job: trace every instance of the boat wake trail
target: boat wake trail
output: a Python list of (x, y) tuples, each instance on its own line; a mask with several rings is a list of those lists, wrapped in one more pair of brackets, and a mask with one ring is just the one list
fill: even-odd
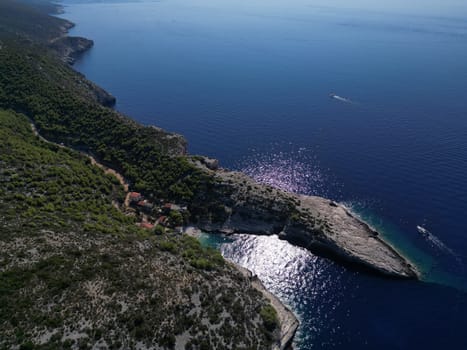
[(446, 254), (452, 255), (454, 257), (459, 261), (459, 257), (452, 249), (448, 247), (436, 236), (425, 228), (417, 225), (417, 229), (420, 234), (433, 246)]
[(351, 103), (353, 102), (349, 99), (336, 95), (335, 97), (334, 95), (334, 99), (347, 103)]
[(331, 98), (337, 100), (341, 102), (350, 104), (354, 104), (354, 102), (348, 98), (342, 97), (333, 93), (330, 93), (329, 96)]

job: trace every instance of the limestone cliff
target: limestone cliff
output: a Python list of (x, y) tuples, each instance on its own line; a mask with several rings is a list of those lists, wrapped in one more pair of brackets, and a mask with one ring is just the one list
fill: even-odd
[(85, 38), (79, 37), (63, 36), (54, 41), (51, 45), (52, 48), (57, 51), (64, 61), (70, 64), (73, 64), (79, 56), (89, 49), (94, 45), (93, 41)]
[(214, 176), (217, 184), (212, 192), (224, 206), (225, 215), (207, 216), (200, 220), (198, 226), (202, 229), (227, 233), (278, 234), (280, 238), (308, 249), (318, 255), (328, 257), (341, 263), (392, 277), (405, 278), (418, 278), (418, 270), (389, 244), (374, 230), (343, 206), (328, 199), (314, 196), (306, 196), (289, 193), (256, 182), (245, 174), (219, 169), (215, 170), (209, 169), (200, 161), (197, 165)]

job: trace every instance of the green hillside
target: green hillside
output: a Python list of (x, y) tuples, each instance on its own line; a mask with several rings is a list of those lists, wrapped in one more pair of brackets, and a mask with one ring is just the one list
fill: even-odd
[(188, 349), (256, 349), (269, 347), (273, 339), (274, 321), (271, 328), (271, 318), (261, 316), (270, 308), (261, 294), (251, 287), (249, 280), (225, 262), (218, 252), (204, 248), (193, 238), (169, 233), (157, 237), (137, 227), (133, 217), (124, 215), (116, 207), (123, 199), (123, 189), (117, 180), (89, 162), (89, 158), (78, 153), (43, 141), (33, 134), (30, 123), (25, 116), (9, 111), (0, 111), (0, 300), (0, 348), (9, 349), (20, 344), (22, 349), (90, 348), (104, 343), (108, 348), (134, 348), (138, 343), (148, 347), (153, 343), (165, 348), (181, 347)]
[[(63, 45), (73, 45), (73, 39), (57, 46), (55, 38), (65, 34), (71, 23), (47, 15), (57, 7), (46, 1), (1, 0), (0, 5), (0, 349), (24, 349), (149, 348), (154, 345), (161, 348), (198, 349), (265, 349), (278, 339), (278, 329), (275, 314), (264, 297), (251, 286), (250, 280), (224, 261), (218, 252), (203, 248), (194, 238), (174, 233), (170, 227), (155, 234), (136, 225), (141, 218), (123, 205), (126, 193), (118, 179), (92, 164), (88, 154), (122, 174), (129, 183), (130, 189), (140, 191), (150, 200), (171, 200), (189, 206), (186, 215), (192, 220), (213, 213), (225, 214), (209, 190), (215, 185), (210, 176), (197, 168), (185, 153), (186, 143), (183, 138), (152, 127), (144, 127), (104, 105), (111, 104), (112, 98), (65, 63)], [(32, 123), (41, 136), (33, 134)]]
[[(143, 192), (148, 198), (160, 198), (184, 203), (188, 205), (194, 221), (213, 212), (219, 215), (226, 215), (218, 206), (216, 199), (209, 197), (210, 189), (214, 184), (210, 176), (196, 168), (185, 154), (186, 142), (181, 136), (171, 134), (157, 128), (141, 126), (130, 119), (109, 108), (102, 106), (94, 88), (82, 75), (74, 71), (57, 56), (56, 52), (40, 41), (21, 43), (21, 35), (14, 40), (10, 38), (11, 30), (0, 32), (0, 108), (11, 109), (24, 113), (33, 120), (40, 133), (48, 139), (92, 154), (105, 164), (121, 172), (130, 183), (133, 190)], [(57, 22), (55, 17), (49, 26), (61, 28), (66, 21)], [(21, 7), (15, 18), (20, 18), (23, 14)], [(5, 20), (0, 12), (0, 23)], [(22, 22), (16, 25), (22, 28)]]

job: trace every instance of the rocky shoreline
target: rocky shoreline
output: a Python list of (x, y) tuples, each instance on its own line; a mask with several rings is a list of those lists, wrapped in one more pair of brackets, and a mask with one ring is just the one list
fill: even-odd
[(63, 61), (71, 65), (75, 63), (76, 59), (80, 57), (86, 51), (93, 47), (94, 43), (93, 41), (85, 38), (79, 37), (68, 36), (64, 36), (59, 38), (51, 43), (50, 47), (57, 52)]
[[(274, 345), (273, 350), (288, 350), (293, 349), (292, 343), (296, 332), (300, 324), (299, 321), (295, 315), (287, 306), (282, 303), (279, 298), (270, 292), (263, 284), (257, 276), (253, 274), (250, 270), (235, 263), (229, 260), (229, 263), (242, 273), (243, 276), (247, 278), (255, 289), (262, 293), (263, 296), (268, 299), (272, 306), (276, 311), (280, 326), (279, 333), (277, 336), (278, 342)], [(185, 228), (184, 233), (196, 238), (199, 239), (202, 232), (201, 230), (193, 226), (189, 226)]]
[[(273, 350), (288, 350), (293, 349), (292, 344), (295, 334), (299, 325), (299, 321), (291, 311), (274, 295), (266, 289), (259, 279), (248, 270), (238, 265), (232, 263), (237, 270), (250, 280), (251, 286), (258, 290), (271, 304), (277, 313), (280, 326), (279, 333), (277, 337), (278, 341), (272, 347)], [(86, 51), (93, 47), (93, 41), (83, 38), (65, 36), (56, 40), (51, 46), (60, 56), (64, 62), (73, 65), (76, 59)], [(91, 82), (89, 88), (94, 93), (94, 97), (100, 104), (110, 107), (114, 105), (116, 101), (114, 97), (98, 86)], [(217, 168), (218, 164), (217, 160), (212, 160), (211, 168)], [(153, 126), (151, 127), (162, 132), (162, 129)], [(180, 137), (178, 134), (174, 136)]]
[[(393, 247), (383, 240), (379, 234), (341, 205), (325, 198), (299, 195), (282, 191), (266, 185), (259, 184), (245, 174), (229, 171), (219, 168), (218, 161), (200, 156), (192, 158), (193, 163), (201, 170), (214, 178), (217, 184), (212, 189), (215, 200), (223, 206), (221, 215), (214, 220), (211, 213), (205, 217), (199, 219), (196, 225), (201, 229), (211, 232), (263, 234), (278, 234), (280, 238), (308, 249), (315, 254), (333, 259), (347, 266), (353, 266), (390, 277), (418, 279), (420, 275), (419, 271)], [(69, 61), (70, 55), (78, 55), (92, 47), (92, 41), (82, 38), (71, 38), (66, 35), (73, 24), (69, 21), (70, 25), (63, 27), (63, 37), (56, 40), (69, 49), (58, 50), (62, 58)], [(96, 99), (105, 105), (113, 105), (115, 98), (93, 85), (89, 88), (96, 94)]]
[[(387, 277), (418, 279), (420, 274), (410, 262), (380, 237), (378, 233), (340, 204), (324, 198), (298, 195), (282, 191), (266, 185), (259, 184), (244, 174), (220, 169), (217, 161), (203, 157), (195, 157), (192, 161), (199, 169), (214, 177), (216, 184), (213, 189), (214, 196), (223, 207), (225, 220), (213, 220), (211, 215), (200, 219), (195, 225), (200, 229), (210, 232), (261, 234), (269, 235), (278, 234), (280, 238), (305, 248), (318, 255), (330, 258), (347, 266), (355, 266)], [(260, 281), (247, 270), (237, 267), (247, 274), (253, 286), (260, 291), (271, 303), (277, 312), (280, 324), (280, 340), (275, 349), (290, 349), (299, 322), (292, 312), (264, 287)], [(50, 46), (71, 66), (79, 56), (92, 47), (92, 41), (82, 38), (66, 37), (69, 27), (65, 29), (64, 38), (59, 38)], [(106, 106), (114, 106), (115, 98), (93, 83), (89, 83), (89, 88), (97, 101)]]
[[(76, 61), (79, 58), (86, 52), (94, 46), (93, 40), (81, 37), (69, 36), (69, 30), (76, 25), (68, 20), (64, 20), (64, 24), (60, 27), (61, 35), (49, 41), (48, 44), (49, 48), (53, 50), (62, 61), (72, 66)], [(81, 73), (77, 72), (82, 78), (81, 83), (87, 86), (89, 93), (93, 96), (90, 96), (100, 104), (107, 107), (113, 107), (116, 103), (116, 98), (112, 95), (97, 85), (87, 80)], [(59, 15), (64, 13), (63, 7), (57, 4), (54, 8), (53, 14)]]
[(280, 326), (278, 341), (273, 347), (273, 350), (288, 350), (293, 349), (292, 343), (296, 332), (299, 326), (299, 322), (294, 313), (278, 299), (275, 295), (268, 291), (256, 275), (253, 275), (251, 271), (236, 264), (232, 263), (243, 275), (249, 279), (252, 286), (263, 294), (264, 297), (269, 300), (274, 309), (276, 310), (278, 319)]
[(223, 203), (226, 214), (223, 221), (204, 220), (197, 224), (199, 228), (209, 232), (240, 233), (270, 235), (275, 234), (291, 243), (305, 248), (317, 255), (329, 258), (346, 266), (393, 278), (416, 279), (420, 278), (420, 273), (412, 263), (382, 238), (380, 234), (342, 205), (326, 198), (293, 194), (263, 184), (259, 184), (244, 174), (206, 166), (205, 161), (198, 161), (197, 166), (210, 173), (217, 179), (219, 186), (216, 190), (219, 195), (218, 200)]

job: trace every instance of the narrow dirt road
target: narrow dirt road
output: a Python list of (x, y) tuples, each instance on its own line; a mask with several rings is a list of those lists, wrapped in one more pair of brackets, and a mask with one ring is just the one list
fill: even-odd
[[(86, 156), (91, 160), (91, 164), (100, 168), (104, 171), (105, 174), (110, 174), (116, 177), (119, 182), (123, 187), (126, 195), (125, 196), (124, 206), (126, 209), (129, 205), (129, 184), (127, 183), (122, 175), (113, 169), (107, 167), (100, 163), (92, 156), (83, 152), (79, 152)], [(46, 139), (39, 134), (35, 125), (31, 122), (31, 128), (35, 136), (39, 137), (39, 139), (43, 141), (63, 148), (68, 148), (62, 144), (58, 144), (50, 141)]]

